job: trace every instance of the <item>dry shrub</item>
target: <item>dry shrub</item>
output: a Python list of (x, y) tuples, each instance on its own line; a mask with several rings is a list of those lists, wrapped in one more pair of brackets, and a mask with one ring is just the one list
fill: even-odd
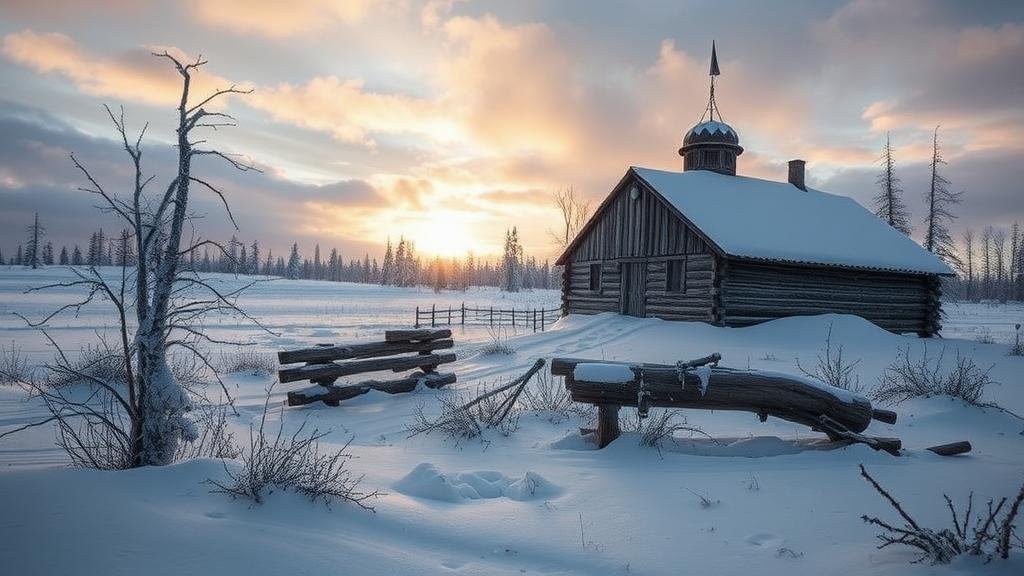
[(652, 409), (646, 418), (641, 418), (638, 411), (633, 410), (633, 417), (623, 418), (621, 427), (623, 431), (639, 433), (639, 446), (652, 447), (660, 449), (665, 441), (670, 440), (676, 432), (686, 432), (700, 435), (710, 438), (706, 433), (699, 428), (688, 424), (682, 410), (670, 409)]
[(493, 355), (511, 355), (515, 353), (515, 349), (509, 342), (508, 330), (500, 326), (496, 327), (488, 328), (489, 342), (485, 344), (479, 349), (479, 353), (484, 356)]
[(193, 420), (199, 430), (199, 435), (195, 440), (180, 443), (178, 449), (175, 460), (183, 460), (199, 458), (237, 459), (242, 456), (242, 449), (237, 445), (233, 434), (228, 428), (228, 410), (226, 406), (205, 406), (193, 411)]
[(0, 344), (0, 385), (12, 385), (27, 382), (31, 377), (31, 370), (28, 363), (28, 359), (22, 353), (16, 342), (12, 340), (10, 347)]
[(263, 503), (266, 497), (276, 489), (292, 490), (309, 498), (313, 501), (321, 500), (327, 505), (336, 500), (354, 503), (362, 508), (372, 510), (368, 501), (381, 495), (379, 491), (363, 492), (359, 489), (363, 476), (355, 476), (346, 465), (353, 456), (347, 452), (351, 440), (335, 452), (319, 453), (319, 441), (329, 433), (316, 430), (305, 432), (305, 421), (292, 435), (284, 434), (282, 417), (275, 434), (270, 438), (266, 429), (266, 418), (270, 410), (269, 403), (270, 395), (269, 390), (258, 429), (250, 426), (250, 442), (247, 450), (243, 451), (241, 469), (234, 470), (225, 464), (229, 481), (207, 480), (215, 487), (213, 491), (226, 494), (234, 498), (248, 499), (257, 504)]
[(521, 401), (524, 410), (546, 416), (547, 420), (556, 424), (573, 417), (584, 418), (593, 417), (596, 408), (592, 405), (574, 402), (563, 384), (564, 378), (552, 376), (545, 370), (537, 373), (533, 383), (527, 386), (523, 391)]
[(797, 368), (806, 376), (823, 382), (831, 386), (856, 393), (862, 392), (864, 387), (860, 382), (855, 370), (861, 359), (850, 362), (844, 359), (844, 348), (841, 344), (834, 348), (832, 344), (832, 323), (830, 323), (823, 350), (818, 353), (816, 366), (810, 371), (804, 368), (797, 359)]
[[(972, 525), (973, 503), (973, 492), (969, 496), (965, 512), (961, 517), (950, 498), (944, 494), (944, 499), (952, 517), (952, 528), (935, 529), (921, 526), (861, 465), (861, 474), (901, 517), (904, 526), (896, 526), (878, 518), (865, 515), (861, 517), (864, 522), (881, 527), (884, 531), (877, 536), (880, 549), (894, 544), (912, 547), (918, 550), (919, 556), (914, 563), (927, 561), (932, 564), (947, 564), (957, 556), (965, 554), (985, 557), (988, 562), (994, 557), (1008, 559), (1011, 549), (1021, 547), (1021, 538), (1017, 536), (1014, 524), (1024, 497), (1024, 484), (1020, 489), (1013, 502), (1007, 507), (1008, 498), (1004, 497), (997, 502), (990, 499), (985, 510), (976, 516)], [(1005, 508), (1005, 514), (999, 518)]]
[(477, 386), (476, 395), (469, 395), (452, 391), (445, 391), (438, 395), (439, 414), (436, 419), (426, 416), (426, 407), (424, 403), (419, 403), (413, 413), (413, 420), (405, 426), (410, 437), (439, 431), (445, 434), (448, 439), (460, 440), (481, 437), (486, 429), (495, 429), (505, 436), (509, 436), (517, 430), (521, 411), (517, 400), (508, 394), (487, 395), (490, 390), (486, 385)]
[(899, 350), (897, 358), (885, 371), (881, 377), (877, 388), (872, 394), (872, 399), (881, 403), (897, 404), (912, 398), (923, 398), (944, 395), (960, 399), (972, 405), (981, 405), (980, 401), (986, 387), (994, 382), (989, 377), (990, 368), (984, 370), (977, 366), (972, 359), (957, 352), (955, 365), (950, 370), (943, 370), (942, 364), (945, 353), (944, 347), (938, 357), (930, 358), (926, 348), (919, 359), (911, 359), (908, 346)]
[(101, 341), (96, 345), (88, 345), (80, 350), (79, 355), (66, 364), (62, 362), (55, 362), (47, 367), (44, 384), (47, 388), (58, 389), (82, 383), (95, 383), (92, 378), (113, 386), (123, 385), (126, 381), (126, 369), (124, 363), (124, 357), (121, 351), (109, 347), (106, 342)]

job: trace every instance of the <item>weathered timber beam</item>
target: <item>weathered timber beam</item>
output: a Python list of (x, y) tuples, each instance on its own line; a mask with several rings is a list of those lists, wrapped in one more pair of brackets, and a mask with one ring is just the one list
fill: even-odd
[(385, 331), (385, 342), (391, 342), (426, 341), (452, 337), (452, 333), (450, 329), (413, 329), (411, 330), (391, 330)]
[(705, 394), (701, 394), (699, 377), (693, 372), (684, 373), (685, 386), (680, 384), (675, 366), (648, 364), (635, 364), (594, 360), (556, 358), (551, 361), (551, 374), (564, 376), (566, 387), (574, 401), (595, 404), (616, 404), (624, 406), (636, 406), (639, 389), (639, 378), (623, 383), (597, 383), (574, 380), (573, 373), (578, 363), (612, 363), (628, 365), (637, 373), (643, 370), (644, 390), (649, 393), (648, 402), (649, 406), (748, 411), (763, 415), (769, 415), (817, 428), (819, 415), (827, 415), (853, 432), (862, 432), (872, 420), (872, 408), (869, 401), (856, 395), (847, 395), (841, 391), (833, 392), (823, 385), (814, 385), (799, 378), (780, 374), (712, 367), (710, 382)]
[(941, 456), (952, 456), (967, 453), (972, 450), (972, 446), (969, 441), (962, 441), (935, 446), (926, 449)]
[(887, 424), (896, 424), (898, 416), (896, 412), (888, 410), (876, 408), (872, 408), (872, 418)]
[(310, 348), (278, 352), (278, 359), (280, 364), (288, 364), (301, 362), (314, 363), (328, 362), (336, 360), (355, 359), (361, 359), (388, 356), (411, 352), (420, 352), (451, 348), (455, 345), (451, 338), (419, 341), (406, 341), (378, 342), (359, 344), (322, 346)]
[(416, 368), (434, 367), (440, 364), (454, 362), (456, 359), (455, 354), (427, 354), (407, 357), (383, 358), (351, 361), (340, 364), (333, 363), (315, 364), (292, 368), (283, 369), (278, 372), (279, 381), (284, 383), (302, 380), (326, 380), (359, 373), (391, 370), (396, 372)]
[(370, 390), (376, 390), (392, 394), (411, 392), (420, 384), (434, 389), (456, 382), (456, 375), (452, 373), (419, 373), (400, 379), (385, 381), (371, 380), (348, 386), (315, 386), (302, 390), (287, 393), (287, 402), (289, 406), (303, 405), (323, 400), (325, 404), (336, 406), (340, 401), (352, 398), (366, 393)]

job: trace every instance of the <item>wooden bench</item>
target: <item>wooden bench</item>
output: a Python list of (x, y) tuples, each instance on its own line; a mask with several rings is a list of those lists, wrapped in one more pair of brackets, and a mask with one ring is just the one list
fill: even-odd
[[(776, 373), (716, 367), (721, 356), (715, 354), (699, 360), (675, 365), (644, 364), (567, 358), (554, 358), (551, 363), (551, 374), (565, 377), (565, 385), (573, 401), (597, 405), (598, 419), (595, 432), (598, 445), (601, 449), (620, 435), (618, 413), (621, 406), (637, 407), (643, 416), (649, 407), (668, 407), (715, 410), (737, 410), (754, 412), (763, 421), (772, 416), (802, 424), (828, 435), (831, 440), (863, 443), (898, 456), (901, 445), (900, 439), (870, 437), (861, 434), (873, 419), (893, 424), (897, 417), (895, 412), (873, 408), (867, 399), (851, 393), (839, 393), (805, 379)], [(627, 367), (632, 376), (613, 381), (585, 380), (578, 378), (577, 366), (607, 365)], [(702, 381), (701, 370), (708, 380)], [(597, 375), (600, 370), (589, 370)]]
[[(431, 388), (438, 388), (456, 382), (456, 374), (436, 372), (439, 365), (456, 361), (455, 353), (438, 352), (453, 348), (454, 343), (449, 329), (435, 329), (386, 331), (384, 341), (342, 345), (323, 344), (310, 348), (278, 352), (278, 359), (282, 367), (278, 373), (279, 382), (284, 383), (307, 380), (316, 385), (302, 390), (289, 392), (287, 396), (289, 406), (303, 405), (319, 401), (331, 406), (338, 406), (340, 402), (375, 390), (394, 394), (412, 391), (421, 384)], [(339, 386), (335, 384), (339, 378), (371, 372), (386, 371), (401, 372), (407, 370), (418, 370), (399, 379), (391, 380), (367, 380), (353, 384)], [(305, 363), (300, 366), (284, 367), (285, 365)]]

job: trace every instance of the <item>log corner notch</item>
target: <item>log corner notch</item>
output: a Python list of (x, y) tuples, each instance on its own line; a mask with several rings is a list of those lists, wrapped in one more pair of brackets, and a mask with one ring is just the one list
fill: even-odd
[[(712, 367), (708, 384), (704, 386), (694, 368), (699, 365), (716, 364), (721, 355), (714, 354), (699, 360), (669, 365), (645, 364), (564, 358), (554, 358), (551, 363), (551, 374), (565, 377), (565, 386), (574, 401), (598, 406), (597, 443), (601, 449), (620, 435), (618, 412), (621, 406), (638, 407), (641, 397), (645, 406), (717, 410), (733, 410), (754, 412), (763, 420), (770, 416), (801, 424), (825, 433), (833, 441), (862, 443), (898, 456), (901, 446), (899, 439), (869, 437), (861, 434), (873, 419), (894, 424), (897, 416), (895, 412), (873, 408), (868, 400), (859, 396), (834, 393), (824, 386), (817, 386), (800, 378), (773, 373)], [(576, 365), (590, 363), (625, 365), (635, 374), (631, 380), (620, 382), (594, 382), (575, 379)]]
[[(279, 381), (283, 383), (305, 380), (312, 382), (314, 386), (287, 393), (288, 405), (295, 406), (321, 401), (330, 406), (338, 406), (341, 401), (361, 395), (373, 390), (394, 394), (413, 391), (421, 384), (431, 388), (438, 388), (456, 382), (455, 373), (440, 373), (436, 371), (440, 364), (455, 362), (456, 354), (436, 352), (454, 347), (450, 329), (436, 330), (397, 330), (385, 332), (384, 341), (344, 345), (320, 345), (310, 348), (278, 352), (279, 364), (307, 363), (296, 367), (282, 367), (278, 373)], [(340, 387), (333, 384), (341, 377), (370, 372), (387, 371), (400, 372), (412, 369), (420, 369), (397, 380), (368, 380)], [(410, 353), (416, 354), (411, 356), (401, 356)]]

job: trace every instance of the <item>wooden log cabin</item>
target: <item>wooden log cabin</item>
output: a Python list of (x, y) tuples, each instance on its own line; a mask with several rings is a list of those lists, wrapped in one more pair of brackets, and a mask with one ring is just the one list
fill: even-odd
[(684, 161), (682, 173), (631, 167), (556, 262), (564, 267), (562, 291), (563, 309), (568, 314), (620, 313), (633, 316), (708, 322), (720, 326), (745, 326), (787, 316), (838, 313), (858, 315), (889, 331), (932, 336), (941, 329), (941, 277), (954, 274), (941, 260), (852, 200), (805, 187), (803, 160), (790, 161), (788, 182), (778, 182), (736, 175), (736, 159), (743, 151), (736, 132), (722, 120), (714, 101), (714, 76), (718, 68), (713, 54), (711, 98), (702, 121), (686, 134), (679, 152)]

